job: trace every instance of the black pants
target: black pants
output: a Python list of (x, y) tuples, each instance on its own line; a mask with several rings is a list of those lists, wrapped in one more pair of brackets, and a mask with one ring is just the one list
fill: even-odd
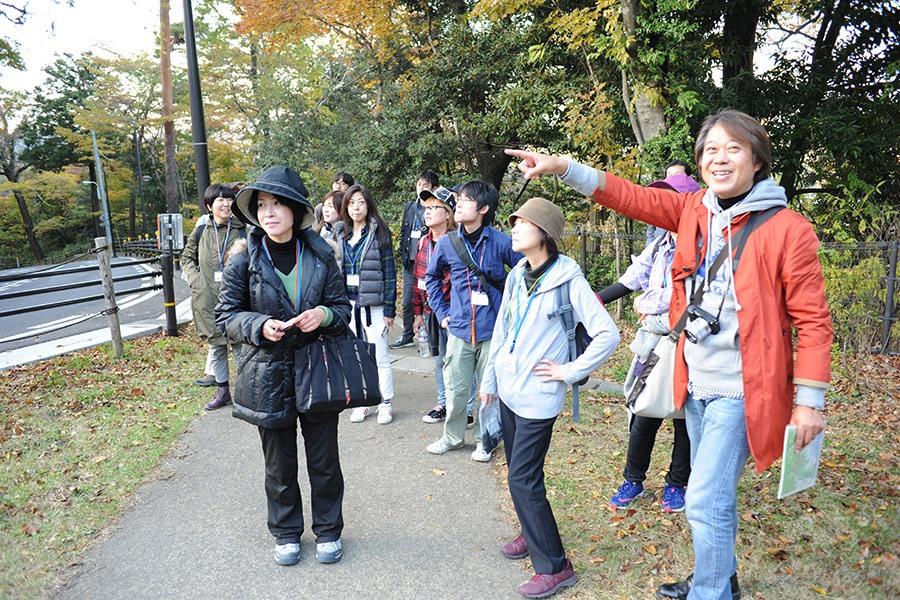
[(555, 418), (537, 420), (521, 418), (500, 401), (502, 434), (508, 467), (508, 483), (513, 502), (529, 551), (535, 573), (556, 574), (564, 569), (566, 559), (556, 522), (546, 495), (543, 467), (550, 443)]
[[(402, 337), (411, 339), (413, 335), (414, 310), (413, 305), (413, 292), (415, 283), (415, 279), (412, 264), (408, 269), (404, 266), (403, 273), (402, 304), (403, 332)], [(414, 240), (409, 243), (417, 242), (419, 240)]]
[[(308, 475), (311, 489), (312, 527), (318, 544), (339, 539), (343, 528), (342, 507), (344, 484), (339, 458), (337, 429), (339, 412), (317, 415), (299, 415), (299, 422), (305, 448)], [(298, 472), (297, 428), (295, 426), (274, 429), (258, 427), (265, 461), (265, 489), (267, 498), (268, 528), (278, 544), (299, 543), (304, 526), (301, 496), (297, 478)]]
[[(652, 451), (654, 446), (657, 433), (664, 419), (633, 415), (631, 421), (626, 464), (624, 472), (625, 479), (637, 482), (643, 482), (650, 464)], [(674, 441), (669, 468), (665, 478), (667, 484), (673, 486), (686, 486), (691, 472), (690, 463), (690, 442), (684, 419), (673, 419), (674, 431)]]

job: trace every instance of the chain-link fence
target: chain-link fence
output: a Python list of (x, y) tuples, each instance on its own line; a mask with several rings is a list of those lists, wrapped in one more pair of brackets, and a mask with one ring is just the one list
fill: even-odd
[[(822, 243), (819, 254), (826, 285), (826, 293), (833, 319), (836, 345), (842, 352), (871, 352), (900, 353), (900, 286), (897, 282), (897, 266), (900, 241), (863, 243)], [(579, 262), (589, 282), (596, 291), (615, 282), (631, 263), (631, 257), (641, 252), (645, 245), (645, 235), (599, 232), (579, 228), (568, 230), (562, 239), (562, 251)], [(630, 303), (620, 301), (614, 309), (618, 318), (634, 318)]]

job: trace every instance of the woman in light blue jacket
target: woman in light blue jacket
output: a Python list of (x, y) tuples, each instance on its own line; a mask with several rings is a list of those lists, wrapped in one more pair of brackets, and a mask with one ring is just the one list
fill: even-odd
[[(485, 404), (499, 399), (504, 446), (508, 467), (508, 482), (522, 533), (502, 548), (501, 552), (512, 560), (530, 555), (536, 574), (517, 590), (526, 597), (543, 598), (575, 583), (577, 578), (570, 561), (566, 557), (544, 485), (543, 465), (549, 446), (554, 422), (563, 408), (567, 387), (588, 375), (610, 356), (619, 342), (619, 334), (615, 324), (593, 292), (576, 261), (558, 253), (558, 246), (565, 224), (563, 214), (556, 205), (542, 198), (532, 198), (508, 218), (512, 228), (512, 248), (525, 256), (509, 274), (493, 333), (491, 348), (481, 387), (481, 399)], [(593, 340), (579, 357), (570, 361), (568, 340), (560, 318), (554, 316), (560, 304), (560, 286), (567, 286), (576, 321), (582, 323)]]

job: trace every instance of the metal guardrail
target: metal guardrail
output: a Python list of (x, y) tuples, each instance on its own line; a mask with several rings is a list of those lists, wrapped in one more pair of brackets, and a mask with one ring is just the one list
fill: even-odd
[[(83, 303), (106, 299), (108, 308), (94, 314), (50, 330), (44, 330), (39, 333), (31, 333), (4, 339), (9, 342), (37, 335), (42, 335), (81, 323), (97, 316), (106, 315), (110, 318), (114, 344), (117, 348), (117, 354), (121, 356), (121, 342), (115, 298), (163, 289), (167, 335), (177, 335), (174, 288), (174, 263), (172, 255), (158, 250), (155, 241), (123, 244), (117, 248), (121, 251), (155, 255), (150, 258), (111, 264), (110, 249), (105, 246), (105, 238), (96, 238), (97, 248), (67, 260), (64, 264), (92, 255), (97, 255), (98, 265), (58, 269), (59, 265), (8, 275), (0, 276), (0, 282), (12, 282), (80, 273), (99, 272), (101, 278), (83, 282), (49, 286), (37, 289), (16, 291), (0, 294), (0, 301), (35, 296), (100, 285), (104, 286), (104, 293), (66, 299), (59, 301), (0, 311), (0, 318)], [(112, 277), (112, 269), (144, 264), (159, 264), (160, 269), (142, 273)], [(115, 291), (113, 283), (159, 277), (160, 282), (129, 290)]]

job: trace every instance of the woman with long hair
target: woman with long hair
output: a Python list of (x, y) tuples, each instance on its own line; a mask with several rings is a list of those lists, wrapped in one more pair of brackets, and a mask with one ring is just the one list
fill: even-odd
[[(388, 354), (387, 337), (393, 325), (396, 312), (396, 273), (390, 230), (379, 214), (374, 200), (369, 190), (358, 183), (346, 190), (342, 207), (343, 239), (343, 261), (347, 292), (353, 307), (350, 328), (375, 346), (382, 400), (377, 409), (377, 421), (381, 424), (388, 424), (393, 420), (392, 401), (394, 395), (392, 373)], [(369, 407), (358, 407), (351, 410), (350, 421), (356, 423), (364, 421), (370, 413)]]
[(341, 233), (343, 227), (343, 223), (341, 219), (341, 210), (343, 205), (344, 193), (339, 191), (332, 191), (327, 194), (323, 200), (322, 205), (322, 219), (318, 226), (317, 231), (322, 237), (333, 249), (338, 266), (342, 269), (343, 263), (343, 239)]

